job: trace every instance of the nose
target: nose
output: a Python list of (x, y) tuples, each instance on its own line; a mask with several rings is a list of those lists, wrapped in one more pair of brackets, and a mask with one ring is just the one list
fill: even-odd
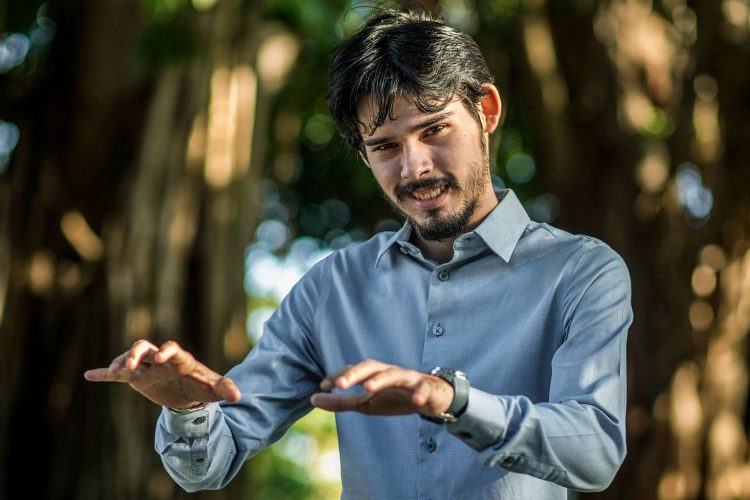
[(403, 146), (401, 178), (415, 180), (431, 172), (433, 168), (433, 163), (427, 147), (419, 143), (414, 144), (406, 144)]

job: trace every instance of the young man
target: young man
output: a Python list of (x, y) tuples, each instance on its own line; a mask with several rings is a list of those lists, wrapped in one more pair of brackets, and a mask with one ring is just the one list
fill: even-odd
[(607, 245), (593, 238), (572, 235), (545, 224), (531, 222), (513, 192), (492, 190), (487, 137), (498, 127), (502, 103), (481, 53), (471, 37), (438, 22), (410, 14), (386, 12), (373, 16), (361, 30), (339, 48), (331, 61), (329, 106), (343, 136), (357, 150), (390, 201), (408, 219), (402, 229), (338, 251), (314, 267), (293, 290), (266, 325), (263, 337), (245, 360), (223, 377), (201, 364), (173, 341), (158, 347), (142, 339), (107, 367), (86, 372), (88, 380), (125, 382), (164, 408), (157, 427), (156, 446), (170, 475), (187, 491), (223, 487), (237, 472), (245, 460), (279, 438), (293, 422), (316, 406), (337, 413), (344, 498), (461, 498), (566, 499), (566, 489), (599, 490), (608, 486), (625, 455), (626, 334), (631, 320), (629, 277), (624, 263)]

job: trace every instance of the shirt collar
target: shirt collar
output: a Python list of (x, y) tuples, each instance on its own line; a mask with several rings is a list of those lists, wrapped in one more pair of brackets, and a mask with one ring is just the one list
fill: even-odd
[(522, 234), (531, 220), (522, 205), (513, 191), (508, 188), (495, 192), (500, 202), (480, 224), (474, 232), (480, 236), (491, 250), (504, 260), (508, 262)]
[[(487, 216), (473, 232), (480, 236), (487, 246), (505, 261), (508, 262), (519, 240), (530, 220), (528, 215), (513, 191), (509, 189), (495, 190), (499, 203)], [(400, 245), (407, 244), (412, 232), (412, 224), (408, 219), (402, 228), (386, 240), (376, 257), (375, 266), (377, 267), (384, 254), (396, 243)]]
[(382, 246), (377, 255), (375, 262), (375, 267), (377, 267), (384, 254), (395, 244), (397, 243), (401, 244), (408, 241), (411, 235), (412, 229), (411, 223), (407, 218), (407, 220), (400, 230), (394, 233)]

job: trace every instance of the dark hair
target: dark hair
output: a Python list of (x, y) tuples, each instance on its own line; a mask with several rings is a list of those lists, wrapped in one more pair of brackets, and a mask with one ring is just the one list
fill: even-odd
[[(330, 61), (328, 103), (332, 117), (344, 139), (354, 148), (362, 151), (362, 133), (367, 130), (371, 133), (388, 119), (392, 119), (392, 108), (396, 97), (404, 96), (422, 112), (431, 113), (441, 111), (453, 97), (459, 98), (476, 120), (480, 121), (477, 105), (486, 94), (481, 84), (493, 83), (493, 78), (476, 43), (471, 37), (424, 14), (410, 12), (382, 11), (371, 16), (363, 27), (341, 45), (333, 54)], [(377, 111), (373, 123), (365, 124), (359, 121), (357, 112), (360, 98), (371, 95)]]

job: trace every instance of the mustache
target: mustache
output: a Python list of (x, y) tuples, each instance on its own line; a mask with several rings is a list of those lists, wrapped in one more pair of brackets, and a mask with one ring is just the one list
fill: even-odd
[(454, 177), (450, 176), (444, 176), (446, 177), (425, 179), (414, 181), (407, 181), (400, 184), (395, 188), (395, 196), (400, 200), (410, 195), (419, 189), (423, 189), (434, 190), (445, 186), (453, 188), (460, 191), (461, 189)]

